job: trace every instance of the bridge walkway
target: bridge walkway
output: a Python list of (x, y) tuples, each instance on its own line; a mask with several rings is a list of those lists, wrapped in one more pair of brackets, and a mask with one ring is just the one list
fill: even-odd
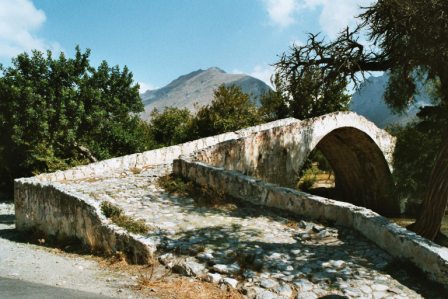
[(193, 198), (171, 194), (158, 185), (158, 179), (168, 166), (139, 171), (125, 172), (108, 177), (63, 182), (70, 191), (85, 194), (99, 201), (108, 201), (122, 208), (128, 216), (144, 220), (151, 229), (147, 236), (158, 243), (158, 259), (167, 266), (188, 275), (235, 286), (250, 298), (315, 298), (331, 294), (346, 296), (350, 298), (445, 298), (442, 290), (395, 260), (385, 252), (355, 232), (347, 229), (292, 216), (265, 208), (231, 202), (220, 202), (213, 205), (202, 204)]

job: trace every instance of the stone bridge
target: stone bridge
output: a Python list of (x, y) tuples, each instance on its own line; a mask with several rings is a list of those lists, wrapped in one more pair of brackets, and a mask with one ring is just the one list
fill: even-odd
[[(392, 190), (391, 165), (395, 139), (362, 117), (350, 112), (340, 112), (306, 120), (286, 119), (156, 150), (116, 158), (57, 172), (15, 180), (15, 192), (16, 228), (21, 231), (34, 230), (61, 239), (76, 239), (93, 249), (109, 253), (123, 251), (131, 263), (147, 263), (155, 253), (161, 254), (179, 246), (191, 247), (200, 233), (200, 240), (217, 245), (214, 238), (228, 234), (217, 244), (229, 247), (216, 249), (216, 253), (234, 252), (233, 244), (225, 241), (236, 241), (254, 245), (263, 244), (267, 250), (276, 244), (275, 250), (284, 250), (289, 257), (290, 249), (316, 250), (320, 241), (309, 238), (308, 224), (303, 222), (304, 236), (301, 241), (297, 239), (297, 230), (264, 216), (263, 211), (275, 213), (282, 211), (307, 219), (322, 220), (357, 232), (396, 258), (409, 261), (424, 271), (431, 279), (448, 286), (448, 250), (410, 232), (376, 213), (372, 209), (383, 214), (396, 214), (399, 205), (387, 191)], [(277, 209), (261, 209), (258, 222), (250, 209), (237, 217), (238, 211), (223, 212), (195, 205), (193, 199), (169, 194), (158, 185), (158, 178), (173, 172), (213, 190), (231, 195), (237, 200)], [(301, 169), (310, 153), (317, 148), (327, 157), (335, 173), (337, 186), (344, 202), (312, 195), (285, 187), (295, 187)], [(133, 234), (115, 224), (102, 213), (101, 206), (104, 201), (117, 205), (128, 215), (143, 221), (152, 228), (147, 234)], [(315, 253), (310, 251), (304, 262), (288, 261), (299, 268), (297, 274), (304, 269), (308, 271), (307, 261), (312, 261)], [(263, 255), (259, 258), (268, 264), (271, 259), (280, 259), (281, 255), (272, 251), (270, 255)], [(343, 255), (347, 250), (341, 247), (338, 251), (326, 245), (329, 254)], [(323, 268), (321, 260), (329, 256), (317, 256), (311, 267)], [(316, 235), (319, 226), (311, 233), (327, 242), (325, 234)], [(348, 240), (335, 240), (337, 234), (331, 237), (339, 245), (347, 244)], [(382, 274), (375, 270), (371, 274), (372, 279)], [(353, 260), (353, 272), (359, 263)], [(281, 241), (279, 235), (290, 234)], [(361, 252), (359, 246), (352, 252)], [(377, 258), (379, 252), (370, 256)], [(278, 265), (283, 267), (282, 260)]]
[(335, 174), (338, 199), (371, 209), (383, 215), (395, 215), (399, 213), (399, 204), (392, 194), (393, 184), (391, 176), (392, 166), (392, 156), (396, 140), (390, 135), (362, 117), (354, 113), (346, 112), (326, 115), (302, 121), (292, 119), (288, 124), (253, 133), (249, 136), (220, 143), (210, 148), (204, 149), (194, 155), (194, 159), (229, 170), (234, 170), (283, 186), (295, 188), (297, 184), (301, 168), (312, 151), (317, 148), (322, 152), (329, 162)]

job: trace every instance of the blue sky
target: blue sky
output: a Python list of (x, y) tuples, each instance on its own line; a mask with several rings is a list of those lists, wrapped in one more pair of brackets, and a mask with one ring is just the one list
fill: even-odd
[(72, 56), (76, 45), (91, 49), (91, 63), (97, 66), (102, 59), (113, 65), (128, 66), (134, 75), (134, 79), (141, 84), (142, 90), (162, 87), (179, 76), (201, 68), (217, 66), (231, 73), (247, 73), (268, 82), (273, 70), (270, 65), (278, 60), (278, 56), (289, 48), (294, 43), (305, 43), (307, 32), (320, 32), (331, 38), (348, 24), (354, 25), (354, 16), (360, 12), (359, 7), (371, 4), (369, 0), (101, 0), (0, 0), (0, 63), (7, 65), (16, 54), (33, 49), (63, 51)]

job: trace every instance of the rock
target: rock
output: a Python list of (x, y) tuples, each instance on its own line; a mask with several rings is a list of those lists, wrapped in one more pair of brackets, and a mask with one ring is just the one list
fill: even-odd
[(280, 284), (278, 282), (272, 279), (264, 278), (260, 280), (260, 286), (264, 287), (262, 288), (271, 289), (276, 287)]
[(372, 289), (368, 286), (364, 285), (362, 285), (359, 287), (362, 292), (366, 294), (370, 294), (372, 293)]
[(302, 220), (298, 223), (298, 227), (303, 229), (307, 228), (308, 224), (306, 221)]
[(251, 270), (245, 269), (247, 270), (244, 270), (242, 274), (246, 279), (251, 278), (252, 278), (256, 277), (257, 273)]
[(287, 299), (286, 297), (280, 296), (273, 292), (260, 288), (253, 288), (253, 289), (255, 292), (255, 299)]
[(227, 278), (223, 278), (222, 281), (223, 283), (232, 287), (232, 288), (236, 288), (238, 283), (239, 282), (235, 279), (230, 278), (226, 277)]
[(294, 281), (294, 283), (298, 288), (299, 292), (306, 292), (312, 290), (314, 287), (314, 285), (309, 281), (305, 279), (302, 279)]
[(291, 287), (287, 284), (282, 284), (278, 286), (273, 290), (276, 292), (280, 295), (285, 297), (290, 298), (292, 295), (293, 291)]
[(300, 239), (305, 240), (303, 241), (309, 240), (311, 239), (311, 235), (307, 233), (302, 233), (304, 234), (299, 234)]
[(385, 298), (389, 295), (388, 294), (387, 292), (382, 292), (384, 291), (376, 292), (377, 291), (373, 292), (373, 298), (376, 299), (380, 299)]
[(324, 226), (320, 225), (313, 225), (312, 230), (313, 232), (318, 233), (324, 230), (325, 228)]
[(206, 277), (205, 278), (206, 281), (214, 283), (218, 283), (220, 282), (222, 278), (221, 274), (217, 273), (207, 273)]
[(162, 255), (158, 258), (161, 263), (169, 268), (172, 268), (176, 259), (172, 253), (167, 253)]
[(297, 275), (294, 275), (290, 274), (292, 275), (287, 275), (279, 277), (279, 279), (286, 282), (290, 282), (293, 281), (296, 276)]
[(291, 250), (291, 253), (295, 255), (299, 255), (301, 252), (301, 250), (299, 249), (295, 249)]
[(330, 232), (326, 230), (324, 230), (320, 231), (317, 235), (317, 236), (319, 239), (323, 239), (332, 235), (331, 234)]
[(311, 280), (314, 282), (321, 282), (326, 281), (326, 282), (330, 281), (333, 274), (326, 272), (316, 272), (318, 273), (313, 273), (312, 276)]
[(177, 264), (174, 265), (172, 269), (176, 272), (184, 275), (191, 276), (196, 276), (194, 277), (201, 275), (206, 271), (206, 267), (202, 264), (197, 262), (192, 258), (186, 258), (188, 259), (182, 261)]
[(224, 274), (234, 274), (239, 272), (240, 270), (239, 264), (235, 263), (230, 265), (222, 264), (217, 264), (212, 267), (213, 270), (219, 273)]
[(388, 286), (381, 284), (374, 284), (371, 286), (373, 291), (379, 292), (383, 292), (388, 290), (389, 288)]
[(213, 254), (209, 252), (201, 252), (199, 253), (198, 253), (196, 257), (200, 260), (205, 261), (212, 261), (214, 258)]
[(310, 292), (299, 292), (296, 297), (296, 299), (314, 299), (318, 298), (314, 293)]
[(332, 261), (330, 262), (331, 264), (334, 268), (339, 270), (340, 269), (344, 268), (346, 264), (345, 261), (339, 260), (335, 260), (337, 261)]
[(301, 273), (302, 272), (307, 275), (308, 274), (312, 273), (314, 271), (309, 267), (305, 267), (301, 269)]

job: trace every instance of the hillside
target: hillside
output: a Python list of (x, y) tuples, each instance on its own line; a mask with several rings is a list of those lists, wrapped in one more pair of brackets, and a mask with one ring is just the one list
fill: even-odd
[(148, 91), (142, 94), (141, 97), (145, 107), (145, 112), (141, 115), (144, 119), (148, 118), (151, 111), (155, 108), (161, 110), (165, 107), (173, 106), (183, 108), (185, 107), (193, 111), (195, 103), (201, 106), (210, 103), (213, 98), (213, 92), (220, 84), (231, 85), (235, 85), (239, 87), (245, 92), (251, 95), (253, 100), (257, 101), (260, 95), (271, 88), (260, 80), (244, 74), (229, 74), (219, 68), (213, 67), (206, 70), (198, 70), (185, 75), (181, 76), (162, 88)]
[(352, 100), (350, 106), (350, 110), (364, 116), (375, 123), (379, 127), (383, 128), (390, 124), (405, 124), (413, 119), (421, 106), (429, 105), (430, 101), (429, 97), (425, 91), (423, 86), (419, 86), (419, 93), (416, 97), (416, 102), (403, 114), (394, 114), (384, 101), (383, 96), (388, 80), (388, 74), (377, 77), (371, 77), (366, 80), (355, 93), (352, 97)]

